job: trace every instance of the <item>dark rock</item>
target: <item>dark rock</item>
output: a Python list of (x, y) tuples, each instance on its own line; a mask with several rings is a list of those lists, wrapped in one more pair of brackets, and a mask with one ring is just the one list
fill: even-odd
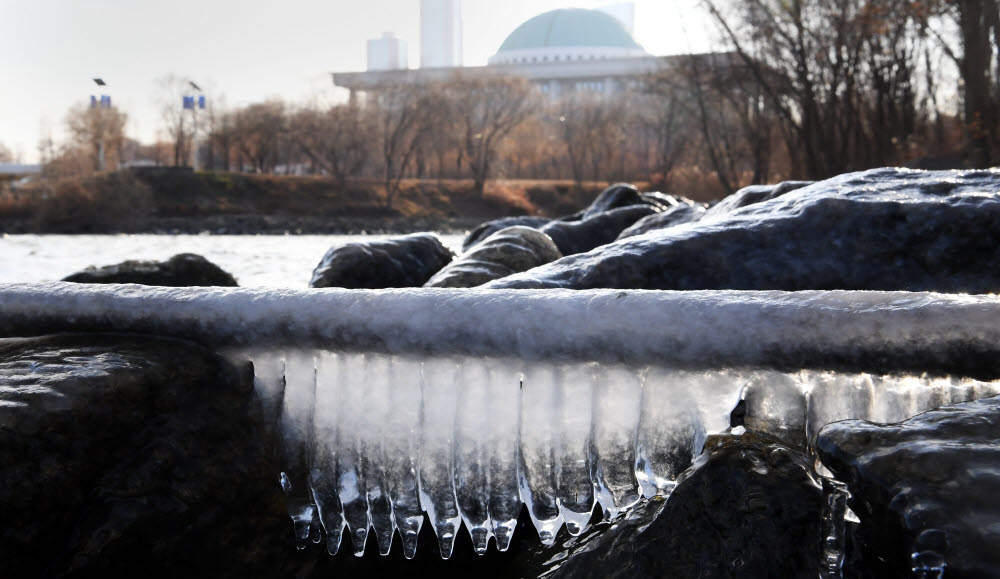
[(126, 261), (119, 264), (98, 268), (91, 267), (67, 277), (61, 281), (83, 283), (116, 284), (130, 283), (153, 286), (181, 287), (196, 286), (213, 286), (234, 287), (238, 285), (234, 277), (200, 255), (184, 253), (176, 255), (163, 262), (153, 261)]
[(537, 550), (533, 559), (553, 577), (634, 578), (647, 577), (818, 577), (823, 567), (827, 490), (812, 468), (810, 460), (801, 452), (760, 435), (749, 433), (741, 436), (710, 436), (703, 454), (683, 476), (668, 500), (646, 501), (623, 519), (599, 524), (576, 539), (567, 540), (561, 547)]
[(656, 206), (662, 210), (665, 210), (680, 204), (691, 204), (694, 202), (684, 197), (658, 192), (644, 192), (640, 194), (645, 203)]
[(861, 521), (857, 533), (862, 568), (885, 565), (889, 568), (880, 576), (940, 576), (939, 571), (946, 568), (945, 577), (1000, 577), (1000, 437), (1000, 397), (943, 407), (897, 424), (881, 425), (855, 420), (832, 423), (821, 430), (816, 445), (823, 464), (848, 485), (852, 496), (850, 505)]
[(190, 343), (149, 337), (95, 334), (0, 340), (0, 509), (0, 569), (4, 577), (113, 576), (220, 576), (253, 575), (258, 563), (291, 546), (280, 533), (287, 532), (280, 492), (274, 478), (277, 466), (255, 419), (251, 373), (237, 369), (209, 351)]
[(932, 170), (940, 170), (965, 169), (970, 168), (970, 164), (963, 154), (954, 153), (941, 155), (925, 156), (917, 158), (905, 163), (905, 167), (913, 169)]
[(703, 219), (713, 219), (728, 214), (737, 209), (777, 198), (785, 194), (812, 184), (812, 181), (787, 181), (772, 185), (753, 185), (743, 188), (711, 207)]
[(525, 216), (517, 216), (498, 219), (483, 223), (469, 233), (463, 241), (462, 248), (463, 252), (495, 233), (505, 228), (517, 226), (524, 226), (538, 229), (549, 223), (552, 219), (543, 217)]
[(617, 239), (622, 239), (639, 235), (655, 230), (659, 230), (687, 223), (698, 221), (707, 211), (706, 205), (692, 203), (690, 204), (677, 204), (664, 210), (663, 212), (650, 215), (641, 219), (621, 233)]
[(453, 259), (454, 255), (434, 234), (419, 233), (376, 241), (352, 242), (331, 248), (324, 256), (320, 264), (314, 270), (310, 286), (315, 288), (332, 287), (373, 289), (407, 287), (420, 287)]
[(626, 238), (585, 254), (566, 257), (550, 264), (486, 284), (487, 288), (622, 288), (687, 290), (706, 289), (784, 290), (825, 289), (892, 290), (985, 293), (1000, 291), (1000, 171), (926, 172), (897, 169), (880, 169), (845, 175), (805, 187), (772, 200), (745, 207), (711, 220), (706, 217), (695, 223), (665, 230), (658, 235)]
[(622, 231), (640, 219), (657, 212), (653, 206), (643, 204), (608, 210), (591, 218), (573, 222), (554, 221), (541, 228), (541, 231), (551, 237), (563, 255), (571, 255), (585, 252), (614, 241)]
[(491, 235), (437, 273), (426, 283), (424, 287), (475, 287), (492, 280), (530, 269), (561, 258), (562, 255), (551, 239), (545, 234), (529, 227), (516, 226), (506, 228)]
[(586, 220), (614, 209), (636, 205), (649, 204), (634, 186), (628, 184), (620, 183), (611, 186), (602, 191), (598, 196), (584, 211), (582, 216), (582, 220)]

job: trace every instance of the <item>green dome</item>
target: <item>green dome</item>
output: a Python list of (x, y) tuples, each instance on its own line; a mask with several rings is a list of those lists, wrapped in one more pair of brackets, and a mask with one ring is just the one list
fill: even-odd
[(537, 49), (541, 48), (578, 46), (611, 47), (633, 49), (642, 49), (628, 33), (622, 23), (611, 15), (594, 10), (578, 9), (558, 9), (537, 16), (523, 23), (510, 34), (499, 49), (498, 54), (509, 51)]

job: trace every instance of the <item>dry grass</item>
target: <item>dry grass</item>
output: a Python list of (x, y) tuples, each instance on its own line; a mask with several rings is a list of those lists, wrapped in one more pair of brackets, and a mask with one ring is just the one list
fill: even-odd
[(68, 178), (41, 181), (22, 188), (5, 192), (0, 198), (0, 217), (7, 219), (17, 219), (27, 222), (33, 230), (57, 233), (96, 232), (128, 232), (140, 230), (152, 210), (152, 193), (146, 185), (127, 172), (97, 174), (86, 178)]

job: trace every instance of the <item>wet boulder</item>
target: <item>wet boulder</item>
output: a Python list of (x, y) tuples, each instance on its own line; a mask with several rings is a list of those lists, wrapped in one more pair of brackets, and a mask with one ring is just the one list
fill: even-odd
[(697, 221), (705, 215), (707, 209), (704, 204), (690, 202), (675, 204), (661, 212), (650, 215), (641, 219), (620, 234), (618, 240), (646, 233), (650, 231), (665, 229), (674, 226)]
[(581, 217), (584, 221), (588, 219), (614, 209), (636, 205), (650, 204), (635, 187), (629, 184), (619, 183), (609, 187), (602, 191), (584, 211)]
[(548, 235), (555, 243), (563, 255), (571, 255), (586, 252), (615, 240), (622, 231), (640, 219), (658, 212), (652, 205), (640, 204), (610, 210), (579, 221), (554, 221), (541, 228), (542, 232)]
[(527, 270), (561, 258), (561, 254), (550, 237), (536, 229), (522, 226), (506, 228), (493, 234), (447, 265), (426, 283), (424, 287), (473, 287), (481, 285), (489, 281)]
[(662, 210), (681, 204), (691, 204), (695, 202), (685, 197), (654, 191), (652, 192), (644, 192), (640, 194), (645, 203), (656, 206)]
[(856, 420), (833, 423), (821, 429), (816, 443), (819, 457), (838, 479), (846, 482), (852, 495), (850, 505), (860, 520), (855, 542), (860, 552), (851, 557), (861, 569), (881, 569), (872, 576), (912, 576), (979, 577), (1000, 577), (1000, 478), (1000, 396), (974, 402), (945, 406), (896, 424), (882, 425)]
[(329, 249), (313, 272), (310, 288), (335, 287), (357, 289), (371, 289), (413, 287), (420, 287), (453, 259), (454, 255), (451, 250), (444, 246), (438, 237), (429, 233), (418, 233), (381, 240), (350, 242)]
[(0, 514), (4, 522), (0, 535), (0, 567), (8, 577), (187, 576), (252, 576), (257, 562), (292, 546), (279, 533), (287, 532), (280, 491), (271, 474), (279, 467), (267, 451), (274, 443), (262, 435), (262, 422), (255, 418), (252, 373), (199, 346), (181, 341), (132, 335), (77, 334), (0, 341)]
[(463, 241), (462, 248), (463, 252), (495, 233), (505, 228), (517, 226), (524, 226), (538, 229), (549, 223), (552, 219), (544, 217), (528, 216), (516, 216), (501, 218), (483, 223), (469, 233)]
[(810, 459), (801, 451), (755, 433), (709, 437), (700, 459), (682, 477), (666, 502), (656, 498), (641, 504), (622, 519), (596, 524), (578, 538), (551, 549), (537, 549), (533, 557), (538, 571), (551, 573), (548, 577), (585, 578), (688, 577), (821, 577), (825, 531), (824, 514), (829, 490), (813, 470)]
[(99, 268), (91, 267), (66, 277), (62, 281), (81, 283), (114, 284), (122, 284), (131, 283), (152, 286), (183, 287), (196, 286), (211, 286), (234, 287), (238, 285), (234, 277), (200, 255), (186, 253), (175, 255), (165, 261), (136, 261), (132, 260)]
[(704, 217), (706, 219), (713, 219), (728, 214), (737, 209), (770, 200), (812, 184), (812, 181), (787, 181), (772, 185), (752, 185), (741, 189), (712, 206)]
[(1000, 291), (1000, 171), (962, 171), (928, 172), (900, 169), (879, 169), (841, 176), (792, 191), (774, 199), (747, 206), (718, 217), (672, 227), (656, 234), (625, 238), (581, 255), (570, 255), (556, 262), (486, 284), (490, 288), (621, 288), (679, 290), (717, 289), (772, 290), (840, 289), (926, 291), (984, 293)]

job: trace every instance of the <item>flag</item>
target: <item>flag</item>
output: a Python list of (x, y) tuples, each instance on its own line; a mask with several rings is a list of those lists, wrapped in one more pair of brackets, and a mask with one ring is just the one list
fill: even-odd
[(195, 107), (194, 97), (190, 96), (183, 96), (183, 109), (194, 109)]
[(203, 109), (205, 109), (206, 100), (204, 95), (199, 95), (198, 98), (198, 108)]

